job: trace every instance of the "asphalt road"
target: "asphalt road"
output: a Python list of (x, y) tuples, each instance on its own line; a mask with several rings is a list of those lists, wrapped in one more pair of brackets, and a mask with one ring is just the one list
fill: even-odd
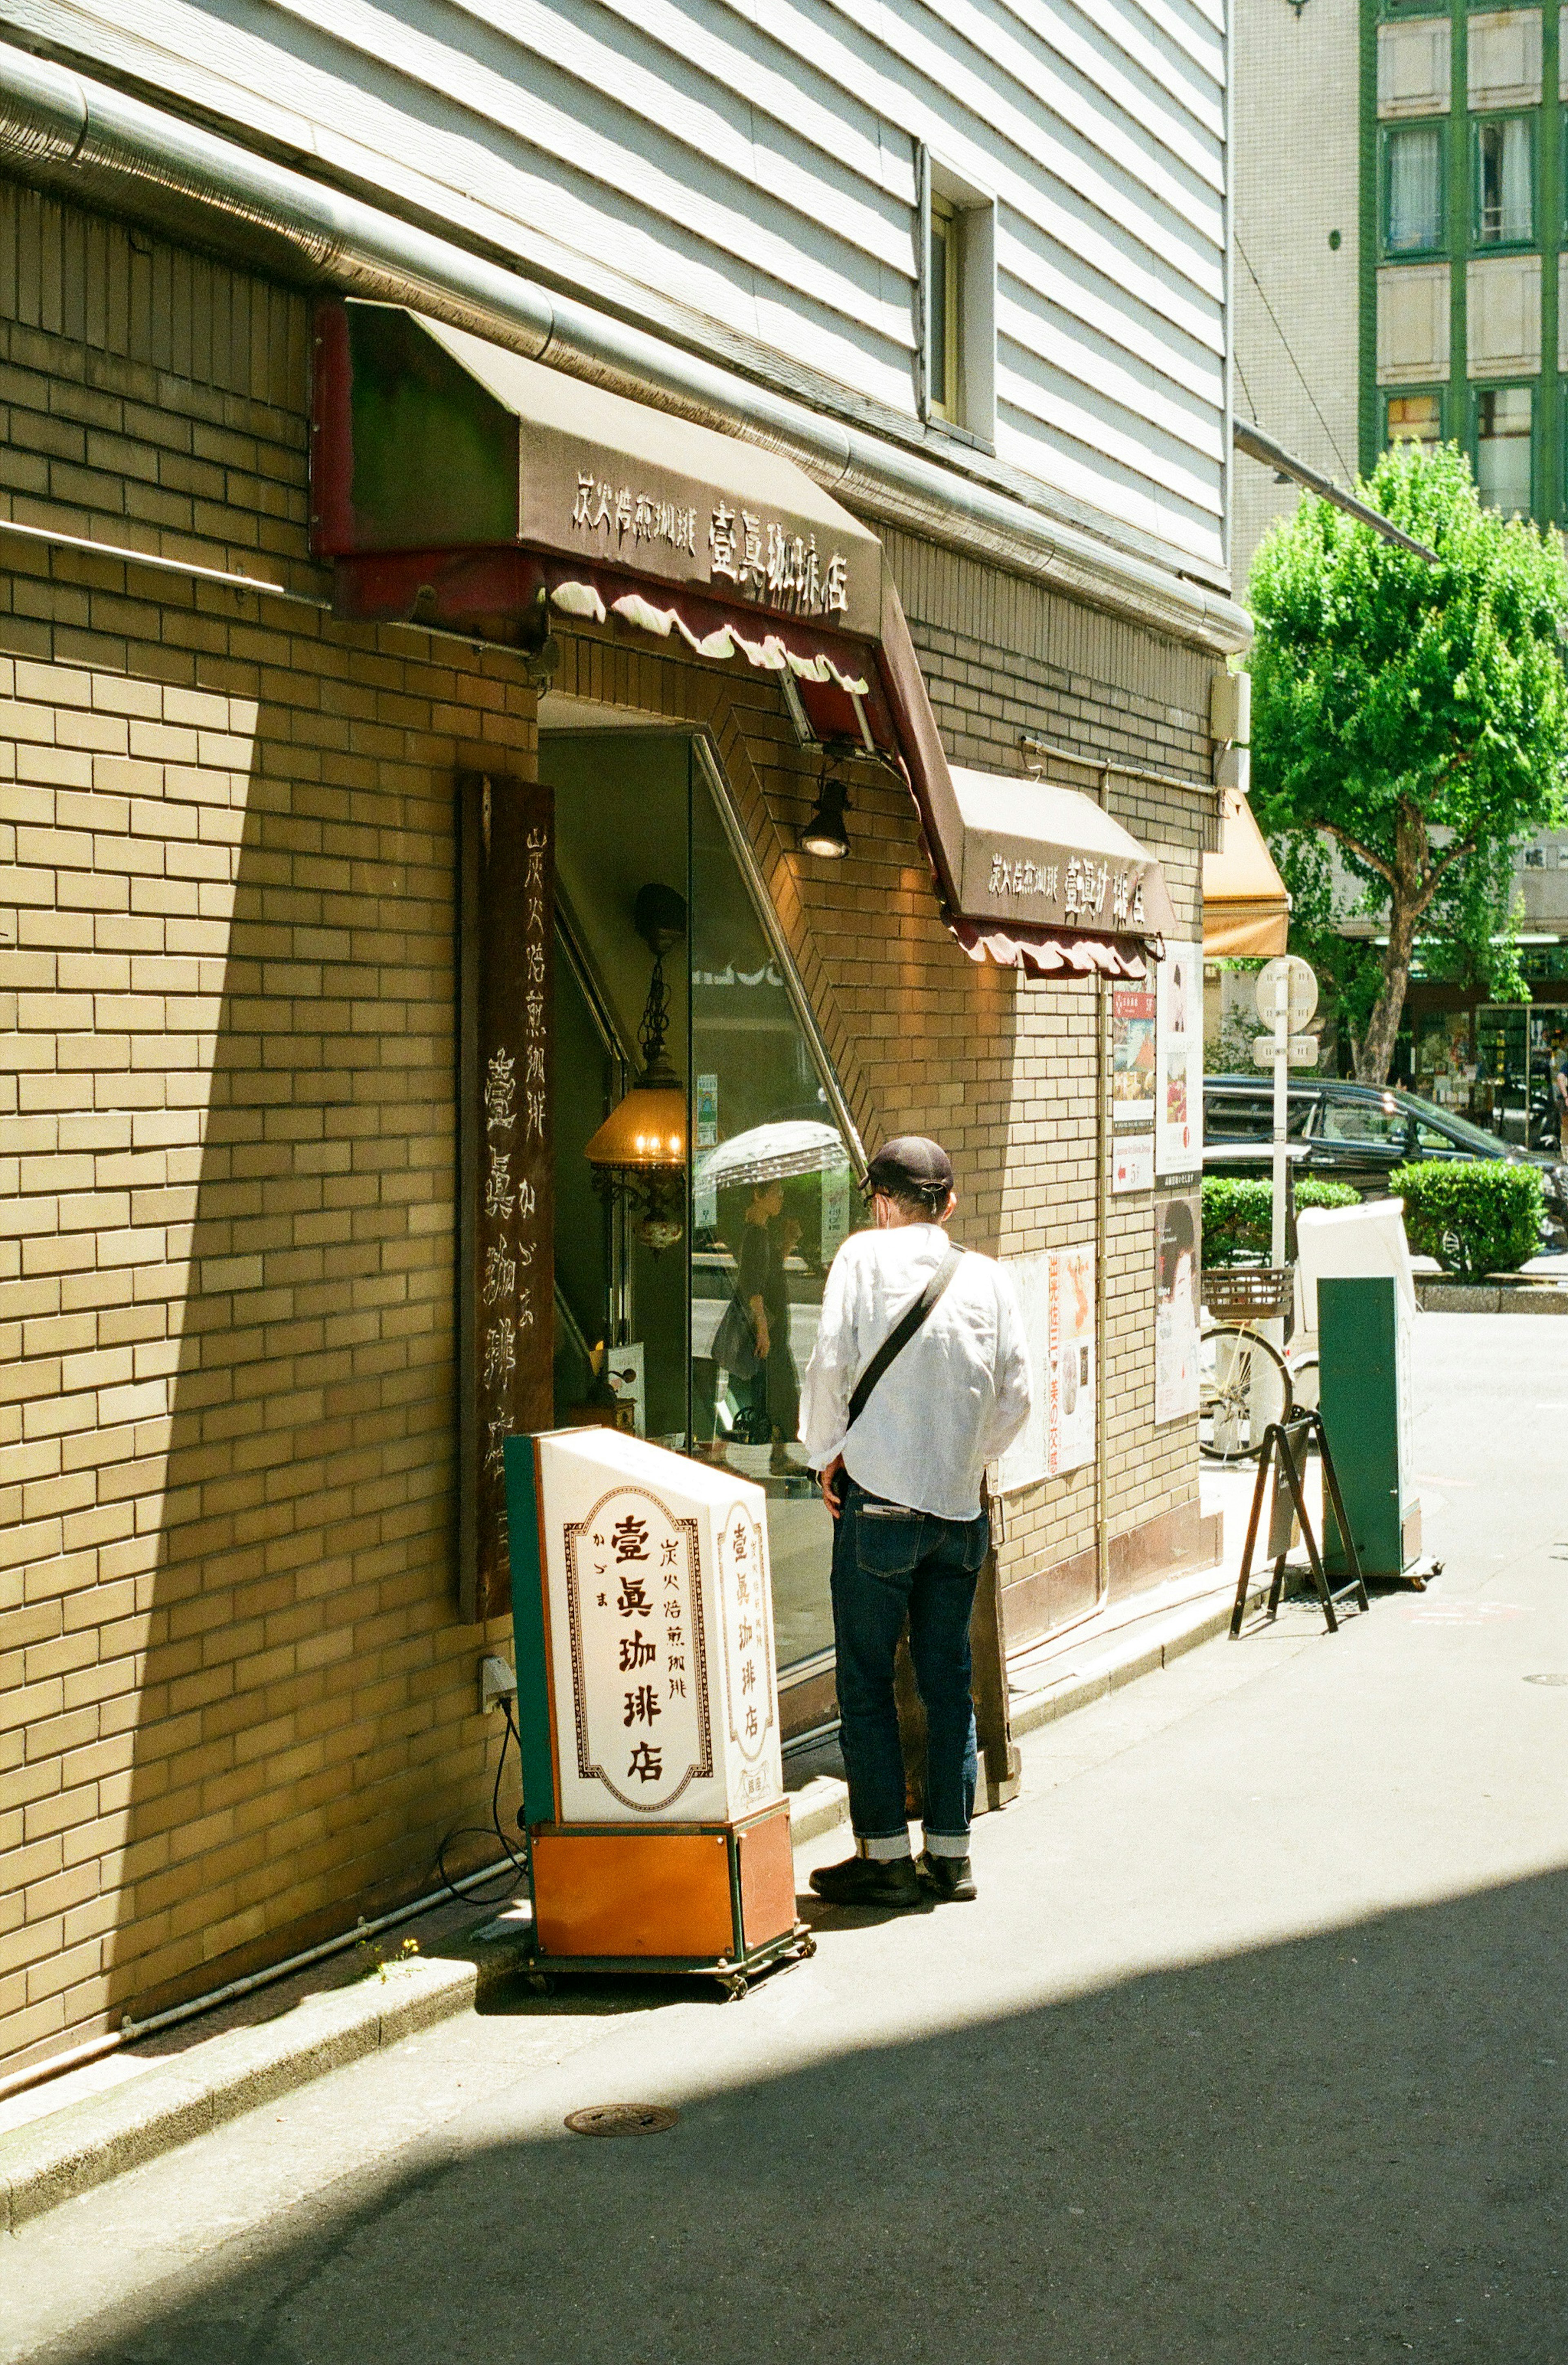
[[(1390, 1592), (1333, 1639), (1299, 1606), (1271, 1632), (1209, 1647), (1025, 1743), (1025, 1795), (976, 1830), (980, 1902), (903, 1917), (823, 1915), (819, 1956), (734, 2004), (608, 1990), (436, 2028), (60, 2210), (0, 2248), (0, 2357), (42, 2365), (445, 2365), (495, 2356), (557, 2365), (725, 2365), (799, 2356), (818, 2364), (1302, 2365), (1415, 2355), (1428, 2365), (1559, 2365), (1568, 2351), (1564, 1968), (1568, 1886), (1568, 1322), (1428, 1316), (1420, 1332), (1417, 1432), (1430, 1545), (1448, 1565), (1426, 1597)], [(610, 2143), (564, 2132), (569, 2109), (627, 2099), (676, 2104), (671, 2132)]]

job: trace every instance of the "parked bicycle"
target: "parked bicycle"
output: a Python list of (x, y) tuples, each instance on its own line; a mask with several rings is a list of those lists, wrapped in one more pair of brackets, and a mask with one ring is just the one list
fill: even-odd
[(1202, 1273), (1203, 1301), (1210, 1319), (1201, 1334), (1199, 1369), (1199, 1443), (1202, 1455), (1225, 1466), (1255, 1460), (1269, 1425), (1288, 1420), (1297, 1398), (1296, 1375), (1304, 1382), (1302, 1399), (1316, 1402), (1316, 1355), (1305, 1356), (1294, 1373), (1289, 1358), (1254, 1326), (1267, 1319), (1289, 1319), (1294, 1288), (1290, 1267), (1211, 1270)]

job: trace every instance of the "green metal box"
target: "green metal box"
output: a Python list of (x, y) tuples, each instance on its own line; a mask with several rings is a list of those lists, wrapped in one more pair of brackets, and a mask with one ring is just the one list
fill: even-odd
[[(1391, 1274), (1319, 1279), (1316, 1286), (1321, 1411), (1347, 1514), (1365, 1576), (1399, 1577), (1420, 1552), (1420, 1509), (1408, 1463), (1409, 1316), (1400, 1301), (1397, 1283)], [(1349, 1565), (1330, 1504), (1324, 1503), (1325, 1563), (1331, 1575), (1348, 1575)]]

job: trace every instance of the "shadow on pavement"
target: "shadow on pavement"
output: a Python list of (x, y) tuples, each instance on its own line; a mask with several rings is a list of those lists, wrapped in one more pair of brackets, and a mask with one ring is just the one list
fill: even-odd
[[(869, 2046), (688, 2103), (674, 2131), (633, 2141), (518, 2140), (389, 2181), (377, 2195), (211, 2265), (152, 2321), (96, 2325), (48, 2357), (129, 2365), (446, 2365), (498, 2356), (554, 2365), (714, 2365), (799, 2357), (818, 2365), (1302, 2365), (1416, 2356), (1426, 2365), (1555, 2365), (1568, 2353), (1564, 1967), (1568, 1875), (1554, 1873), (1479, 1894), (1124, 1982), (1081, 1997), (904, 2042)], [(821, 2034), (832, 2037), (832, 1989), (821, 1996)], [(1344, 1796), (1325, 1811), (1376, 1813)]]

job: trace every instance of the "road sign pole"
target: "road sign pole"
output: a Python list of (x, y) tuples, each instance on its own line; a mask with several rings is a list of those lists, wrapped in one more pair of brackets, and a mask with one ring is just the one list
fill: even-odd
[(1292, 1011), (1289, 974), (1285, 963), (1280, 963), (1274, 981), (1273, 1048), (1271, 1264), (1278, 1269), (1285, 1263), (1288, 1085)]

